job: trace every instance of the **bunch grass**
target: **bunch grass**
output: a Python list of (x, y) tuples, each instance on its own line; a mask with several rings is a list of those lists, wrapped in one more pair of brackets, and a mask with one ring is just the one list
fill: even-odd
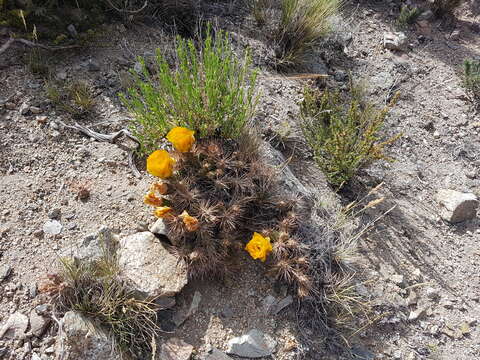
[(480, 62), (472, 59), (466, 59), (463, 64), (463, 83), (465, 87), (470, 93), (473, 99), (477, 102), (480, 98)]

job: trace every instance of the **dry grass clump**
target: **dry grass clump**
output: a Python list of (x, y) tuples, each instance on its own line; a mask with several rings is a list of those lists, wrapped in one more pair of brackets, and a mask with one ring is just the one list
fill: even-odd
[(384, 160), (393, 161), (384, 154), (384, 148), (397, 140), (401, 135), (398, 135), (382, 141), (380, 131), (391, 108), (396, 101), (396, 96), (384, 109), (379, 109), (372, 104), (364, 100), (360, 91), (352, 86), (350, 93), (346, 98), (339, 92), (333, 92), (327, 89), (322, 93), (307, 88), (304, 93), (304, 99), (301, 105), (302, 129), (307, 142), (313, 151), (315, 160), (326, 176), (330, 184), (337, 188), (341, 188), (345, 184), (361, 169), (378, 160)]
[(474, 100), (477, 101), (480, 99), (480, 61), (476, 61), (471, 59), (464, 60), (464, 67), (463, 82), (465, 87), (469, 92)]
[(78, 312), (89, 318), (96, 325), (106, 330), (113, 335), (117, 349), (123, 354), (127, 354), (136, 359), (147, 359), (153, 351), (151, 347), (161, 330), (157, 323), (157, 313), (160, 309), (153, 299), (140, 298), (118, 276), (118, 270), (115, 255), (106, 250), (99, 260), (61, 259), (62, 268), (57, 274), (48, 274), (47, 279), (39, 288), (41, 292), (49, 294), (58, 310), (62, 312), (73, 310)]
[(277, 45), (276, 53), (280, 67), (287, 67), (300, 64), (304, 61), (304, 58), (314, 45), (330, 31), (330, 21), (331, 17), (337, 14), (339, 10), (341, 2), (340, 0), (282, 0), (281, 5), (281, 17), (275, 37)]
[[(256, 72), (250, 70), (251, 59), (248, 53), (241, 60), (234, 54), (227, 34), (221, 31), (217, 32), (215, 38), (208, 30), (205, 41), (197, 48), (193, 41), (177, 38), (176, 52), (177, 58), (173, 71), (158, 49), (156, 60), (156, 74), (151, 74), (144, 65), (142, 75), (135, 74), (135, 86), (129, 89), (127, 94), (121, 95), (122, 101), (134, 116), (131, 128), (141, 145), (140, 150), (144, 155), (156, 149), (159, 142), (166, 134), (168, 130), (175, 126), (183, 126), (195, 131), (201, 137), (220, 135), (226, 138), (237, 138), (253, 115), (257, 101), (255, 93)], [(143, 59), (139, 60), (144, 64)]]
[(95, 104), (95, 99), (90, 85), (84, 81), (79, 80), (75, 80), (69, 83), (53, 82), (48, 82), (45, 87), (47, 96), (54, 105), (60, 109), (68, 113), (73, 117), (78, 118), (87, 115), (92, 112)]

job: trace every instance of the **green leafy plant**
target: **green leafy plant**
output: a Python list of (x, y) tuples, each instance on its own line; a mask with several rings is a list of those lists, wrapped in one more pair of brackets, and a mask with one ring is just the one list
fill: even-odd
[(464, 76), (463, 82), (465, 87), (471, 94), (474, 99), (477, 100), (480, 98), (480, 61), (476, 61), (471, 59), (464, 60), (464, 71), (463, 78)]
[(90, 319), (92, 323), (108, 331), (114, 336), (116, 346), (120, 353), (127, 354), (136, 359), (144, 359), (149, 357), (152, 352), (152, 343), (161, 331), (157, 321), (157, 312), (161, 310), (152, 298), (142, 298), (135, 292), (129, 288), (127, 284), (118, 277), (119, 270), (114, 249), (105, 247), (101, 257), (94, 260), (86, 259), (82, 260), (69, 258), (62, 258), (60, 272), (49, 274), (46, 281), (39, 286), (40, 291), (49, 295), (59, 311), (65, 312), (73, 310), (78, 312)]
[(205, 40), (197, 49), (192, 41), (177, 38), (176, 55), (176, 68), (172, 70), (163, 55), (157, 49), (156, 64), (156, 74), (152, 75), (148, 70), (143, 59), (139, 59), (143, 68), (142, 75), (132, 72), (135, 78), (135, 86), (129, 89), (127, 94), (120, 94), (122, 102), (134, 116), (131, 126), (132, 131), (141, 143), (140, 151), (145, 154), (155, 149), (168, 130), (175, 126), (184, 126), (195, 131), (199, 137), (218, 135), (228, 138), (237, 138), (243, 131), (254, 112), (257, 101), (255, 90), (257, 72), (250, 70), (251, 59), (248, 53), (240, 61), (235, 54), (228, 39), (228, 34), (221, 31), (217, 32), (215, 40), (209, 30)]
[(327, 90), (322, 93), (307, 88), (304, 93), (304, 99), (301, 105), (302, 129), (307, 142), (312, 149), (317, 163), (333, 186), (340, 188), (356, 174), (358, 170), (367, 166), (375, 160), (393, 160), (384, 155), (384, 148), (398, 139), (400, 135), (395, 136), (384, 141), (380, 140), (380, 130), (389, 111), (396, 101), (396, 96), (389, 104), (382, 109), (377, 109), (372, 103), (365, 102), (359, 90), (351, 87), (351, 94), (347, 99), (343, 99), (340, 93)]
[(419, 17), (423, 12), (422, 10), (416, 7), (402, 6), (399, 16), (397, 20), (397, 25), (401, 28), (405, 28), (415, 23)]
[(281, 17), (277, 32), (275, 36), (277, 44), (276, 54), (279, 61), (279, 65), (285, 67), (297, 65), (303, 62), (306, 54), (316, 43), (330, 31), (330, 18), (338, 13), (341, 4), (341, 0), (282, 0), (281, 5)]

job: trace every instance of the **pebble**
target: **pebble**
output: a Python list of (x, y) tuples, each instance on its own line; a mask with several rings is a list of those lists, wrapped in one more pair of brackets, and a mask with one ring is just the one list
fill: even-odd
[(4, 266), (0, 266), (0, 282), (6, 279), (11, 273), (13, 269), (11, 266), (7, 265), (2, 265)]
[(256, 329), (252, 329), (245, 335), (231, 339), (228, 343), (228, 349), (226, 353), (248, 358), (258, 358), (271, 356), (275, 349), (277, 344), (275, 340), (268, 335)]
[(32, 114), (37, 114), (37, 115), (41, 113), (42, 111), (39, 107), (31, 106), (29, 109)]
[(49, 220), (51, 221), (47, 221), (43, 226), (43, 232), (46, 234), (53, 235), (57, 235), (61, 232), (63, 227), (60, 222), (59, 222), (56, 220)]
[(52, 210), (51, 210), (48, 215), (49, 218), (52, 219), (56, 219), (60, 218), (61, 213), (61, 209), (60, 208), (56, 208)]
[(100, 66), (96, 60), (90, 59), (88, 63), (87, 64), (87, 69), (90, 71), (98, 71), (100, 70)]

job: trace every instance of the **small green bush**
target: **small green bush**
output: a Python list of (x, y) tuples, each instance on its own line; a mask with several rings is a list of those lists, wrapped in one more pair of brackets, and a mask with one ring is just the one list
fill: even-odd
[(468, 59), (464, 61), (464, 77), (463, 82), (465, 87), (471, 94), (476, 101), (480, 98), (480, 61), (470, 60), (472, 59)]
[(416, 7), (402, 6), (401, 11), (397, 20), (397, 25), (401, 28), (406, 28), (410, 25), (414, 24), (419, 17), (422, 13), (423, 11), (420, 9)]
[(240, 61), (232, 50), (227, 33), (217, 32), (215, 40), (209, 31), (198, 51), (192, 40), (177, 39), (176, 53), (177, 57), (176, 69), (172, 70), (163, 55), (157, 49), (156, 64), (156, 74), (152, 75), (145, 65), (144, 59), (139, 58), (143, 68), (142, 74), (131, 73), (135, 76), (135, 86), (129, 89), (127, 94), (120, 94), (121, 101), (135, 117), (131, 125), (131, 130), (141, 143), (140, 151), (145, 154), (158, 148), (159, 142), (173, 126), (183, 126), (196, 131), (197, 136), (202, 137), (220, 135), (226, 138), (237, 138), (242, 132), (254, 113), (257, 100), (255, 93), (255, 87), (257, 72), (250, 70), (251, 59), (248, 53)]
[(52, 81), (47, 82), (45, 88), (47, 97), (49, 98), (56, 107), (64, 111), (77, 118), (91, 113), (95, 105), (95, 99), (90, 86), (84, 81), (76, 80), (69, 83), (54, 82)]
[(304, 100), (301, 104), (302, 129), (307, 142), (313, 151), (315, 159), (331, 184), (339, 189), (346, 183), (362, 168), (377, 160), (391, 160), (382, 152), (386, 146), (398, 139), (399, 135), (384, 141), (380, 141), (380, 131), (386, 117), (396, 98), (387, 106), (382, 109), (378, 109), (372, 104), (365, 102), (360, 92), (352, 86), (351, 93), (345, 101), (339, 92), (333, 92), (326, 90), (321, 94), (308, 88), (304, 93)]
[(337, 14), (340, 8), (341, 0), (282, 0), (281, 5), (281, 19), (276, 36), (276, 40), (278, 44), (277, 53), (281, 66), (289, 66), (301, 64), (307, 52), (323, 37), (329, 32), (331, 28), (329, 20), (332, 16)]

